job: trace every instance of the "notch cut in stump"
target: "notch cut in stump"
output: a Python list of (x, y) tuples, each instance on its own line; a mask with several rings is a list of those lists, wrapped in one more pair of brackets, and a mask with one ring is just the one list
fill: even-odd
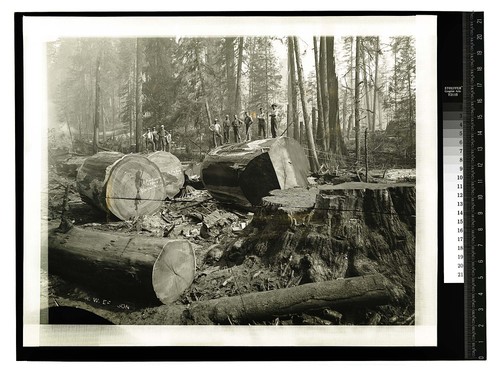
[(77, 178), (77, 187), (83, 201), (105, 212), (109, 212), (121, 220), (127, 220), (156, 212), (163, 204), (165, 191), (165, 187), (160, 170), (156, 164), (143, 156), (135, 154), (124, 155), (117, 152), (100, 152), (86, 159), (78, 171)]
[(147, 158), (157, 165), (163, 178), (165, 186), (165, 198), (171, 199), (178, 194), (183, 185), (185, 180), (182, 165), (178, 158), (169, 152), (161, 151), (157, 151), (147, 155)]
[(309, 164), (306, 156), (300, 144), (292, 138), (284, 137), (252, 141), (235, 144), (223, 145), (211, 151), (204, 159), (201, 169), (201, 178), (206, 188), (213, 197), (223, 203), (234, 204), (241, 207), (249, 208), (261, 204), (261, 199), (275, 189), (285, 189), (295, 187), (304, 187), (308, 185), (307, 176), (309, 172)]
[(146, 305), (159, 305), (161, 301), (174, 302), (193, 281), (195, 269), (194, 251), (190, 242), (186, 240), (167, 240), (160, 238), (95, 231), (74, 227), (66, 233), (62, 233), (56, 229), (49, 231), (48, 240), (48, 249), (49, 273), (60, 276), (98, 294), (107, 300), (119, 299)]

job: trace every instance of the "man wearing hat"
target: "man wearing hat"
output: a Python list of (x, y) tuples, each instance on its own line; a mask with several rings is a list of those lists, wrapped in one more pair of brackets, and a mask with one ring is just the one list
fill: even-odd
[(160, 129), (158, 132), (160, 144), (160, 150), (162, 151), (166, 151), (166, 141), (165, 136), (166, 138), (166, 132), (163, 124), (162, 126), (161, 124)]
[(221, 127), (219, 123), (217, 118), (214, 120), (214, 124), (209, 128), (212, 130), (213, 134), (213, 138), (214, 146), (216, 147), (218, 146), (217, 142), (217, 138), (218, 139), (221, 146), (223, 141), (222, 138), (221, 131)]
[(277, 136), (277, 112), (276, 110), (277, 106), (276, 104), (272, 104), (271, 106), (271, 110), (270, 114), (271, 118), (271, 133), (273, 138), (276, 138)]

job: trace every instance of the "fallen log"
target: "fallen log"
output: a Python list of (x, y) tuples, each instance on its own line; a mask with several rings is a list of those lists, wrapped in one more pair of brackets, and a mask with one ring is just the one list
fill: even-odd
[(386, 304), (390, 301), (390, 295), (384, 277), (380, 275), (365, 276), (315, 283), (305, 284), (291, 288), (279, 289), (270, 291), (251, 293), (238, 296), (227, 297), (216, 300), (213, 307), (201, 306), (212, 322), (221, 324), (240, 323), (265, 320), (271, 318), (327, 308), (333, 308), (337, 310), (341, 310), (346, 308), (369, 307)]
[(177, 195), (184, 184), (184, 172), (181, 163), (178, 158), (169, 152), (161, 151), (157, 151), (147, 155), (147, 158), (157, 165), (163, 178), (165, 186), (165, 198), (172, 198)]
[(77, 178), (77, 187), (83, 201), (105, 212), (110, 212), (118, 218), (124, 220), (128, 220), (140, 216), (154, 213), (163, 205), (165, 188), (160, 170), (156, 164), (143, 156), (135, 154), (124, 155), (117, 152), (100, 152), (86, 159), (78, 171)]
[(72, 281), (109, 301), (119, 299), (146, 305), (159, 305), (161, 301), (166, 303), (175, 301), (194, 279), (195, 265), (194, 251), (190, 242), (186, 240), (167, 240), (160, 238), (95, 231), (74, 227), (65, 233), (52, 228), (48, 235), (48, 268), (49, 274), (60, 275), (64, 280)]
[(295, 187), (304, 187), (308, 185), (307, 177), (309, 170), (309, 163), (300, 144), (293, 139), (285, 137), (257, 140), (235, 144), (223, 145), (211, 151), (205, 158), (201, 167), (201, 177), (205, 187), (214, 198), (224, 203), (234, 204), (246, 208), (261, 204), (261, 199), (274, 189), (285, 189)]
[(70, 156), (64, 160), (60, 161), (56, 165), (56, 167), (58, 174), (62, 174), (71, 177), (76, 177), (78, 170), (84, 162), (88, 156)]

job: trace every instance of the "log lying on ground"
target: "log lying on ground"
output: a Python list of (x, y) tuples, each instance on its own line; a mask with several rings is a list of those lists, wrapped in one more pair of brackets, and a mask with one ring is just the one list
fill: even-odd
[(147, 158), (156, 164), (160, 170), (165, 184), (165, 198), (172, 198), (177, 195), (184, 184), (184, 175), (182, 165), (178, 158), (169, 152), (161, 151), (157, 151), (147, 155)]
[(109, 301), (119, 299), (149, 305), (159, 305), (161, 301), (174, 301), (193, 281), (195, 269), (194, 250), (188, 240), (167, 240), (159, 238), (94, 231), (74, 227), (64, 234), (55, 229), (48, 232), (48, 255), (49, 273), (58, 275), (98, 294)]
[(220, 146), (211, 151), (204, 159), (201, 169), (201, 178), (206, 188), (214, 198), (224, 203), (234, 204), (247, 208), (260, 204), (262, 197), (266, 196), (272, 189), (285, 189), (298, 186), (303, 187), (308, 186), (307, 177), (309, 170), (309, 163), (300, 144), (291, 138), (279, 137), (280, 138), (267, 139)]
[[(214, 301), (213, 307), (201, 306), (211, 321), (222, 324), (241, 323), (266, 320), (271, 318), (327, 308), (341, 310), (346, 308), (369, 307), (386, 304), (390, 301), (390, 294), (387, 288), (385, 280), (381, 275), (372, 275), (370, 276), (358, 277), (306, 284), (291, 288), (245, 294), (240, 296), (226, 297)], [(197, 315), (196, 306), (191, 309), (193, 317)]]
[(82, 200), (105, 212), (109, 212), (123, 220), (128, 220), (140, 216), (154, 213), (163, 205), (165, 188), (161, 172), (157, 165), (143, 156), (131, 154), (126, 155), (116, 152), (100, 152), (86, 159), (78, 171), (77, 178), (77, 186)]
[(88, 156), (71, 156), (66, 159), (57, 163), (56, 167), (59, 174), (65, 175), (69, 177), (76, 177), (78, 170), (84, 162)]

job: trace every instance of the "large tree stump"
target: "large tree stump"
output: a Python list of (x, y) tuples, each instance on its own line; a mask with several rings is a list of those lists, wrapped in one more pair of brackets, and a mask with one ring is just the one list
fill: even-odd
[(140, 216), (154, 213), (163, 205), (165, 190), (163, 179), (160, 171), (156, 164), (143, 156), (135, 154), (124, 155), (117, 152), (100, 152), (86, 159), (78, 171), (77, 178), (77, 187), (82, 200), (101, 210), (111, 213), (120, 219), (127, 220)]
[(201, 170), (201, 177), (206, 188), (214, 198), (224, 203), (234, 204), (246, 208), (261, 204), (261, 199), (274, 189), (285, 189), (295, 187), (304, 187), (308, 185), (307, 178), (309, 170), (309, 163), (300, 144), (291, 138), (280, 137), (270, 139), (258, 140), (234, 144), (224, 145), (214, 149), (204, 159)]
[(157, 151), (147, 155), (147, 158), (155, 163), (159, 168), (165, 184), (165, 198), (172, 198), (177, 195), (184, 184), (184, 172), (181, 163), (178, 158), (169, 152), (161, 151)]
[[(249, 235), (238, 249), (228, 249), (224, 257), (238, 263), (247, 255), (256, 254), (271, 266), (278, 264), (289, 264), (296, 274), (302, 276), (302, 283), (321, 281), (381, 273), (392, 282), (393, 295), (411, 304), (413, 300), (415, 285), (415, 185), (410, 183), (389, 184), (345, 183), (339, 185), (318, 187), (307, 189), (274, 190), (268, 197), (263, 198), (262, 204), (248, 229)], [(241, 258), (235, 258), (235, 254)]]
[(162, 238), (129, 235), (90, 230), (74, 227), (66, 233), (62, 233), (55, 229), (48, 232), (48, 272), (54, 274), (94, 292), (107, 300), (124, 300), (141, 304), (158, 305), (162, 302), (172, 302), (193, 282), (195, 268), (194, 251), (188, 240), (166, 240)]

